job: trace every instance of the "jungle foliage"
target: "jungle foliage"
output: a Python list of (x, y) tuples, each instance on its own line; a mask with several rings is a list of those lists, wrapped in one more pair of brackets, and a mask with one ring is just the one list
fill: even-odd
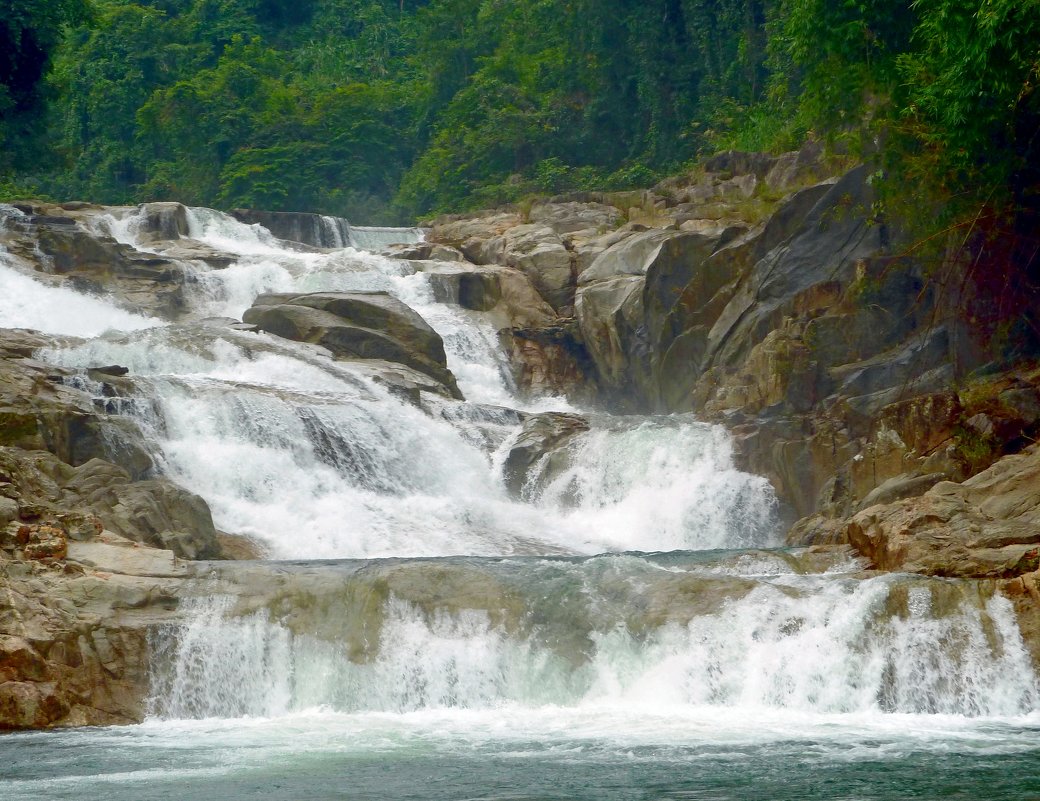
[[(1029, 209), (1040, 204), (1036, 193), (1040, 118), (1040, 0), (400, 0), (88, 0), (15, 0), (6, 0), (10, 10), (0, 24), (0, 192), (87, 198), (108, 203), (170, 198), (193, 204), (321, 211), (375, 222), (515, 200), (529, 193), (645, 186), (705, 153), (725, 146), (777, 150), (795, 147), (809, 134), (875, 162), (893, 202), (921, 192), (951, 215), (951, 224), (980, 209)], [(1029, 214), (1014, 213), (1010, 225), (1027, 225)]]

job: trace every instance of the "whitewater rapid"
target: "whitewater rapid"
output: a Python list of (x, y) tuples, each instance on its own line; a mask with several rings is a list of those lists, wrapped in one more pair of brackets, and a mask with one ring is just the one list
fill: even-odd
[[(155, 461), (166, 475), (207, 499), (219, 529), (251, 537), (274, 558), (301, 558), (584, 553), (767, 545), (775, 534), (774, 501), (767, 481), (735, 470), (730, 440), (722, 429), (684, 418), (592, 418), (593, 428), (570, 445), (573, 466), (519, 502), (507, 493), (501, 472), (505, 454), (521, 428), (520, 411), (575, 410), (562, 398), (519, 399), (493, 327), (485, 315), (436, 301), (427, 274), (413, 270), (407, 262), (347, 248), (330, 252), (298, 252), (260, 228), (211, 210), (193, 209), (187, 214), (193, 238), (236, 257), (231, 266), (213, 270), (198, 262), (190, 290), (194, 318), (238, 318), (262, 292), (388, 291), (417, 311), (443, 337), (449, 364), (468, 402), (427, 397), (421, 410), (397, 398), (360, 365), (333, 361), (312, 347), (216, 325), (168, 325), (128, 334), (113, 332), (77, 346), (51, 350), (40, 357), (73, 368), (113, 363), (128, 367), (137, 387), (153, 401), (136, 409), (139, 424), (156, 447)], [(132, 216), (104, 220), (98, 225), (126, 244), (136, 243), (141, 223)], [(103, 326), (117, 328), (122, 318), (113, 310)]]
[[(489, 318), (436, 300), (427, 274), (365, 250), (420, 232), (357, 228), (332, 217), (321, 222), (335, 250), (296, 248), (219, 212), (192, 208), (186, 216), (193, 240), (233, 257), (221, 270), (189, 259), (188, 319), (174, 324), (139, 315), (112, 297), (56, 286), (0, 249), (0, 324), (75, 338), (35, 354), (42, 360), (81, 370), (76, 386), (103, 395), (85, 371), (101, 364), (127, 367), (140, 402), (124, 405), (152, 447), (156, 470), (206, 499), (218, 528), (256, 541), (275, 562), (199, 564), (174, 621), (151, 629), (149, 717), (143, 725), (3, 737), (5, 799), (96, 797), (134, 801), (190, 796), (241, 799), (292, 797), (402, 799), (557, 797), (594, 800), (696, 797), (743, 799), (990, 797), (1019, 800), (1039, 784), (1040, 685), (1010, 603), (985, 582), (867, 573), (851, 553), (778, 550), (775, 499), (766, 480), (737, 470), (728, 433), (685, 416), (631, 417), (586, 413), (591, 428), (567, 443), (561, 460), (535, 462), (518, 498), (508, 493), (502, 467), (528, 413), (581, 412), (562, 398), (520, 398)], [(425, 394), (417, 404), (402, 400), (365, 364), (334, 361), (322, 349), (231, 326), (261, 293), (386, 290), (418, 312), (440, 335), (466, 402)], [(167, 245), (142, 238), (143, 211), (128, 209), (93, 219), (94, 230), (159, 256)]]

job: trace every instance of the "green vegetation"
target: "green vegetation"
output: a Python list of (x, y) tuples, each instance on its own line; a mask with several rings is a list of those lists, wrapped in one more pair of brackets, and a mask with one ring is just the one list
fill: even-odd
[(195, 204), (323, 211), (375, 222), (518, 200), (531, 193), (638, 188), (685, 167), (700, 154), (728, 146), (776, 151), (796, 147), (811, 133), (839, 150), (876, 161), (882, 214), (922, 218), (926, 228), (1014, 233), (1003, 260), (1029, 260), (1027, 232), (1037, 230), (1040, 176), (1040, 0), (375, 0), (89, 0), (22, 0), (11, 0), (0, 29), (0, 193), (80, 197), (105, 202), (174, 199)]

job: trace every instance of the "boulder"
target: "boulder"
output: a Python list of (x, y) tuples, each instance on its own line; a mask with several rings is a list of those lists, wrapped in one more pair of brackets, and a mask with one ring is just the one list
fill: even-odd
[[(142, 478), (153, 469), (153, 463), (140, 431), (132, 420), (101, 412), (89, 394), (72, 385), (76, 371), (52, 366), (29, 358), (0, 358), (0, 446), (11, 446), (32, 450), (48, 450), (64, 462), (77, 465), (98, 457), (121, 464), (134, 478)], [(50, 340), (38, 339), (41, 344)]]
[(1006, 456), (990, 468), (959, 484), (946, 481), (938, 483), (919, 497), (870, 507), (855, 515), (846, 525), (843, 533), (847, 540), (878, 569), (970, 578), (1012, 578), (1040, 569), (1040, 505), (1035, 501), (1040, 495), (1040, 448), (1035, 446), (1020, 454)]
[[(10, 246), (15, 252), (25, 256), (35, 269), (62, 276), (83, 289), (109, 292), (126, 306), (139, 313), (168, 320), (178, 319), (186, 312), (185, 285), (188, 280), (186, 266), (173, 258), (140, 252), (111, 238), (80, 228), (72, 218), (58, 218), (64, 222), (31, 223), (27, 236)], [(41, 259), (35, 254), (42, 254), (45, 258)]]
[(190, 237), (190, 229), (186, 208), (183, 204), (174, 202), (152, 202), (141, 205), (141, 226), (138, 234), (145, 235), (153, 241), (167, 241)]
[(165, 479), (134, 481), (126, 470), (97, 458), (75, 468), (46, 452), (0, 447), (0, 475), (9, 498), (3, 500), (16, 503), (19, 520), (27, 522), (17, 544), (25, 547), (25, 558), (63, 558), (69, 541), (93, 541), (106, 529), (132, 541), (169, 549), (179, 556), (191, 559), (221, 558), (221, 552), (209, 508), (201, 498)]
[[(577, 286), (581, 287), (621, 276), (645, 276), (650, 263), (656, 255), (664, 241), (675, 235), (675, 232), (654, 229), (636, 232), (613, 243), (583, 272), (577, 277)], [(605, 237), (604, 242), (611, 241)]]
[(529, 218), (532, 223), (550, 227), (559, 235), (581, 231), (592, 230), (600, 233), (617, 228), (624, 218), (620, 210), (613, 206), (596, 202), (550, 202), (533, 203), (529, 213)]
[(233, 209), (230, 214), (247, 225), (260, 225), (278, 239), (321, 248), (344, 248), (350, 244), (349, 223), (346, 219), (301, 212), (275, 212), (250, 209)]
[(519, 389), (536, 397), (563, 396), (575, 403), (592, 404), (597, 400), (598, 390), (595, 367), (592, 363), (582, 337), (577, 321), (573, 318), (566, 318), (545, 326), (512, 328), (503, 334), (516, 385)]
[(538, 462), (564, 447), (575, 437), (589, 429), (588, 421), (579, 415), (553, 412), (529, 416), (510, 448), (503, 466), (503, 473), (507, 488), (516, 497), (520, 498), (532, 477), (531, 470)]
[(539, 327), (553, 324), (557, 317), (556, 313), (540, 295), (527, 275), (516, 269), (498, 265), (472, 265), (425, 261), (412, 263), (421, 271), (428, 275), (436, 299), (441, 302), (455, 303), (463, 308), (485, 312), (496, 330), (524, 327)]
[(259, 296), (243, 317), (244, 322), (255, 325), (262, 330), (287, 339), (321, 345), (341, 359), (377, 359), (400, 363), (427, 375), (443, 385), (451, 396), (461, 398), (455, 379), (447, 367), (443, 343), (440, 337), (416, 312), (386, 292), (325, 292), (306, 294), (269, 294)]
[(623, 275), (579, 287), (576, 299), (576, 314), (582, 337), (595, 368), (600, 387), (618, 404), (631, 404), (637, 409), (644, 405), (643, 396), (637, 391), (649, 384), (649, 343), (645, 323), (643, 304), (645, 277), (640, 275)]

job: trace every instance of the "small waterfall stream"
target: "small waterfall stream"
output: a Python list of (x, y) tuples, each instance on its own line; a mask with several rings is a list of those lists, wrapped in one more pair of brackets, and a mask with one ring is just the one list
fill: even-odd
[[(128, 367), (138, 394), (152, 401), (127, 407), (152, 444), (160, 471), (206, 499), (219, 529), (253, 538), (283, 564), (212, 565), (183, 606), (182, 622), (154, 630), (150, 721), (130, 734), (98, 733), (96, 742), (118, 747), (119, 737), (182, 768), (198, 792), (221, 792), (244, 776), (263, 775), (268, 763), (306, 772), (315, 798), (338, 797), (323, 782), (349, 753), (358, 797), (462, 798), (423, 783), (432, 760), (456, 766), (488, 787), (515, 769), (524, 788), (555, 777), (540, 798), (568, 784), (566, 766), (590, 778), (630, 765), (615, 794), (573, 787), (567, 798), (626, 798), (655, 777), (672, 787), (678, 769), (715, 788), (738, 759), (781, 771), (804, 753), (841, 774), (872, 754), (908, 787), (916, 764), (957, 772), (957, 754), (1035, 761), (1040, 689), (1008, 601), (971, 582), (864, 573), (852, 558), (778, 551), (774, 497), (766, 480), (736, 470), (728, 433), (688, 417), (617, 417), (590, 413), (590, 429), (567, 444), (563, 467), (539, 463), (519, 500), (507, 491), (502, 464), (527, 412), (577, 411), (561, 398), (518, 398), (492, 324), (483, 314), (436, 302), (427, 273), (368, 251), (419, 232), (331, 225), (339, 248), (326, 251), (293, 250), (261, 228), (208, 209), (191, 209), (188, 218), (192, 239), (235, 258), (222, 270), (192, 261), (190, 320), (170, 325), (119, 308), (113, 300), (48, 285), (15, 270), (0, 251), (0, 321), (84, 340), (37, 354), (41, 359), (76, 369), (114, 363)], [(207, 317), (240, 318), (259, 293), (386, 290), (416, 311), (439, 333), (466, 402), (425, 396), (417, 406), (393, 394), (362, 364), (334, 361), (314, 347), (216, 324)], [(163, 248), (140, 241), (140, 221), (133, 211), (95, 221), (99, 229), (140, 250)], [(810, 798), (811, 769), (785, 791), (781, 781), (774, 798)], [(179, 767), (157, 768), (157, 791), (177, 785)], [(398, 758), (411, 788), (378, 777)], [(140, 785), (102, 777), (100, 788), (122, 787), (133, 798)]]

